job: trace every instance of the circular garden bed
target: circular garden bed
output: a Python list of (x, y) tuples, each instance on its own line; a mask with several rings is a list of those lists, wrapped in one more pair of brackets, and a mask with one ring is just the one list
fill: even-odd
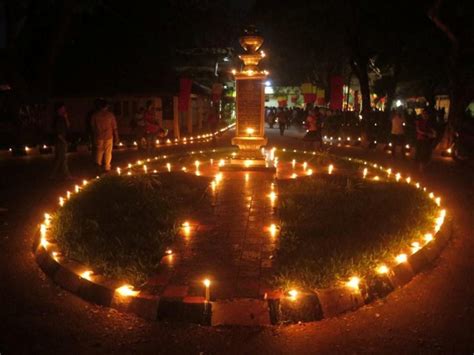
[[(273, 215), (279, 222), (275, 252), (270, 256), (273, 266), (271, 275), (266, 281), (276, 290), (284, 290), (276, 296), (264, 295), (268, 301), (289, 299), (294, 302), (297, 294), (335, 287), (349, 287), (359, 292), (360, 280), (366, 280), (366, 285), (374, 282), (374, 274), (393, 276), (395, 269), (433, 240), (433, 234), (439, 230), (446, 213), (439, 208), (440, 200), (409, 178), (377, 165), (313, 152), (300, 152), (275, 149), (266, 153), (278, 166), (272, 200), (278, 198)], [(61, 207), (51, 218), (48, 214), (41, 228), (40, 246), (60, 264), (59, 258), (76, 261), (95, 274), (115, 279), (138, 288), (157, 271), (182, 228), (182, 224), (192, 212), (211, 205), (213, 193), (222, 173), (216, 173), (225, 162), (224, 158), (234, 155), (233, 150), (187, 152), (173, 157), (162, 156), (137, 162), (118, 169), (116, 173), (74, 189), (79, 193), (60, 198)], [(131, 286), (124, 286), (123, 295), (137, 295)], [(54, 249), (49, 246), (50, 242), (56, 243)], [(310, 320), (318, 317), (299, 317)], [(269, 236), (262, 232), (264, 239)]]

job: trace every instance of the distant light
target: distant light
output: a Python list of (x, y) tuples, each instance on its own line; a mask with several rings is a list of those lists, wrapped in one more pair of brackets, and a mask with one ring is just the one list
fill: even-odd
[(398, 99), (396, 102), (396, 107), (399, 107), (403, 105), (402, 101)]
[(266, 81), (265, 82), (265, 86), (270, 87), (271, 86), (271, 82), (272, 81), (268, 80)]

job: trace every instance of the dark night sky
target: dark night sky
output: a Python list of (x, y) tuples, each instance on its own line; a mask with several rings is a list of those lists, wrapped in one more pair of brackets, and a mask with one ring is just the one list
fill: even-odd
[[(427, 17), (426, 9), (434, 0), (407, 1), (307, 0), (278, 1), (266, 0), (135, 0), (74, 0), (78, 6), (54, 66), (55, 91), (80, 91), (149, 89), (174, 80), (173, 67), (180, 66), (213, 65), (217, 58), (212, 56), (202, 57), (177, 55), (178, 50), (196, 48), (221, 48), (232, 47), (239, 53), (238, 37), (247, 24), (255, 23), (265, 38), (264, 49), (269, 55), (264, 64), (277, 84), (298, 84), (307, 80), (325, 81), (324, 75), (347, 72), (354, 29), (352, 24), (354, 8), (360, 12), (360, 26), (361, 48), (382, 68), (392, 66), (395, 58), (402, 58), (403, 75), (415, 79), (425, 77), (442, 82), (450, 43)], [(19, 0), (18, 4), (37, 4), (37, 14), (29, 19), (33, 24), (23, 37), (24, 43), (21, 54), (22, 73), (26, 78), (34, 79), (44, 49), (57, 17), (49, 4), (58, 5), (62, 1), (38, 2)], [(443, 15), (458, 33), (472, 34), (471, 5), (460, 1), (444, 1)], [(238, 59), (232, 65), (238, 66)]]

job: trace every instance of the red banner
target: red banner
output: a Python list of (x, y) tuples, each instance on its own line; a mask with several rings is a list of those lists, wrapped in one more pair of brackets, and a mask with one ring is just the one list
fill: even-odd
[(316, 94), (312, 93), (307, 93), (309, 94), (303, 94), (304, 98), (304, 103), (307, 104), (314, 103), (314, 102), (316, 99)]
[(342, 110), (343, 102), (343, 78), (340, 76), (332, 76), (330, 82), (331, 89), (330, 102), (330, 109), (337, 110)]
[(278, 107), (286, 107), (287, 105), (287, 101), (289, 100), (285, 99), (282, 99), (278, 100)]
[(189, 108), (189, 101), (191, 93), (192, 84), (192, 80), (187, 78), (181, 78), (180, 81), (180, 92), (179, 97), (178, 110), (181, 112), (187, 111)]

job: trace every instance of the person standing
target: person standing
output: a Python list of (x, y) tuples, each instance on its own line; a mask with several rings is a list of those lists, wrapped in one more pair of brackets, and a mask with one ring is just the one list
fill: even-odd
[[(310, 110), (306, 119), (306, 125), (307, 133), (303, 139), (309, 142), (311, 149), (321, 148), (322, 142), (320, 127), (318, 122), (320, 117), (319, 113), (319, 109), (313, 109), (315, 110)], [(319, 146), (318, 148), (317, 143)]]
[(405, 129), (406, 121), (402, 113), (397, 110), (393, 110), (391, 118), (391, 129), (392, 151), (392, 156), (395, 157), (396, 155), (397, 146), (401, 146), (400, 147), (403, 158), (404, 156)]
[(156, 117), (156, 113), (152, 99), (146, 102), (146, 109), (143, 115), (145, 123), (145, 128), (147, 147), (147, 153), (151, 153), (156, 146), (156, 141), (157, 137), (160, 132), (161, 128), (158, 121)]
[(418, 165), (419, 171), (423, 172), (425, 168), (431, 159), (432, 149), (432, 140), (436, 137), (436, 133), (431, 124), (428, 110), (424, 109), (421, 114), (421, 116), (416, 122), (416, 148), (415, 159)]
[(68, 144), (67, 141), (67, 133), (70, 126), (67, 110), (65, 104), (61, 102), (55, 105), (55, 114), (53, 122), (53, 128), (55, 139), (55, 157), (51, 177), (53, 179), (61, 178), (62, 179), (71, 179), (70, 173), (68, 168), (67, 155)]
[(109, 172), (111, 168), (112, 153), (114, 138), (117, 144), (119, 140), (117, 125), (115, 115), (109, 111), (108, 105), (106, 101), (102, 100), (99, 106), (99, 110), (92, 116), (91, 121), (96, 147), (96, 162), (99, 172), (102, 168), (104, 162), (104, 172)]

